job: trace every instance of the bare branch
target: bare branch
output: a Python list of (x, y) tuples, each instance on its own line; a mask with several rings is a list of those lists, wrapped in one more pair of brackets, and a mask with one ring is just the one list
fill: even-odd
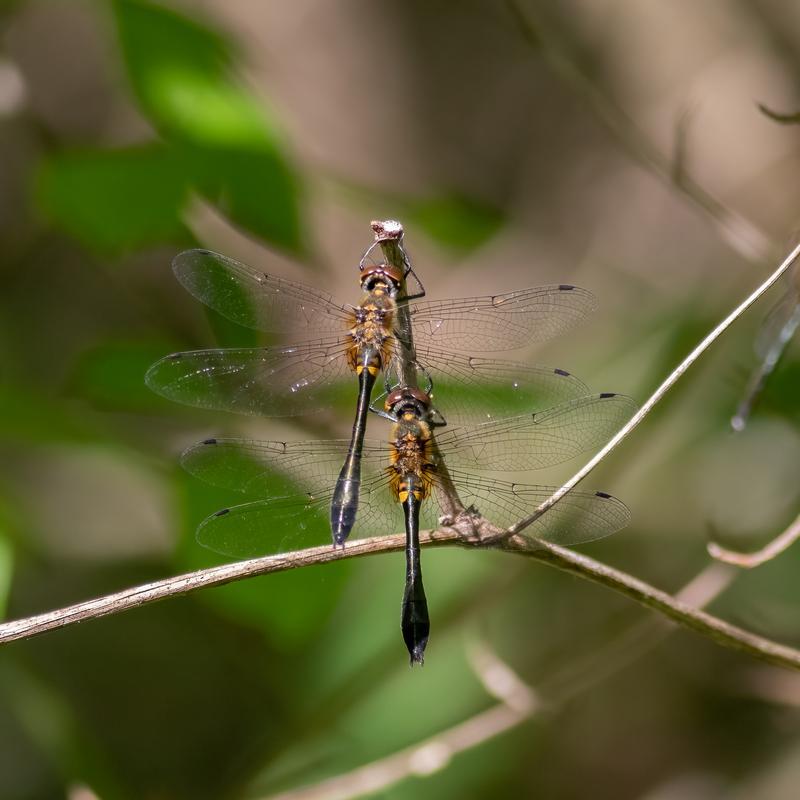
[[(0, 624), (0, 643), (27, 638), (86, 620), (117, 613), (165, 598), (231, 582), (239, 579), (349, 558), (403, 550), (405, 536), (395, 535), (354, 541), (345, 550), (324, 546), (215, 567), (157, 581), (32, 617)], [(732, 625), (716, 617), (696, 610), (672, 596), (628, 574), (569, 549), (516, 535), (503, 541), (501, 547), (508, 552), (521, 554), (608, 587), (688, 628), (695, 630), (722, 645), (748, 654), (763, 661), (800, 671), (800, 652)], [(498, 531), (488, 522), (470, 520), (456, 520), (455, 526), (421, 534), (421, 544), (428, 546), (458, 545), (474, 547), (476, 542), (497, 542)]]
[(796, 670), (800, 669), (800, 651), (780, 644), (723, 621), (705, 612), (698, 610), (628, 574), (615, 569), (574, 551), (519, 537), (513, 537), (513, 552), (526, 554), (539, 561), (550, 564), (562, 570), (616, 590), (645, 606), (657, 610), (670, 619), (686, 627), (701, 633), (719, 644), (748, 654), (763, 661)]
[(513, 525), (509, 530), (511, 534), (520, 532), (535, 521), (579, 483), (632, 432), (691, 366), (730, 325), (775, 284), (792, 265), (800, 254), (800, 243), (798, 243), (781, 264), (770, 276), (711, 331), (681, 362), (646, 401), (626, 425), (571, 478), (528, 517)]
[(759, 550), (748, 553), (739, 552), (727, 549), (712, 541), (708, 543), (707, 548), (710, 555), (719, 561), (736, 566), (749, 569), (760, 565), (778, 556), (790, 547), (800, 536), (800, 516), (798, 516), (789, 527)]

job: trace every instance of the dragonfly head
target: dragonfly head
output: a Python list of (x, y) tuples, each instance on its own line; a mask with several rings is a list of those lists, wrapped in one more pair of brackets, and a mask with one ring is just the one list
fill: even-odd
[(415, 417), (424, 418), (429, 412), (431, 405), (431, 399), (427, 394), (420, 390), (415, 388), (407, 387), (396, 389), (388, 394), (385, 403), (385, 410), (396, 417), (400, 417), (404, 412), (413, 414)]
[(378, 290), (383, 287), (385, 292), (396, 293), (399, 291), (403, 278), (403, 274), (401, 270), (389, 264), (377, 264), (364, 267), (361, 272), (361, 286), (364, 291), (371, 292)]

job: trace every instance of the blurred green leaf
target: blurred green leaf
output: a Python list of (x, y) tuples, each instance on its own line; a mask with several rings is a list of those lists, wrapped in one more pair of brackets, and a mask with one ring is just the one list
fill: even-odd
[(174, 11), (142, 0), (116, 0), (113, 4), (122, 49), (133, 89), (145, 113), (165, 138), (181, 148), (195, 187), (238, 224), (277, 245), (299, 254), (304, 250), (300, 234), (299, 183), (284, 154), (273, 122), (263, 108), (263, 101), (243, 88), (233, 77), (232, 48), (218, 33)]
[(93, 249), (113, 253), (180, 238), (185, 235), (180, 215), (188, 194), (187, 180), (183, 167), (172, 151), (159, 145), (124, 150), (72, 152), (52, 155), (41, 164), (36, 185), (36, 195), (40, 207), (48, 217), (85, 245)]
[(7, 603), (11, 585), (13, 570), (13, 550), (10, 542), (7, 536), (2, 516), (2, 512), (0, 510), (0, 618), (4, 618)]
[(6, 442), (21, 442), (27, 444), (34, 442), (49, 443), (63, 441), (76, 441), (81, 442), (104, 438), (80, 412), (65, 409), (63, 405), (42, 398), (41, 396), (15, 386), (8, 385), (0, 388), (0, 438)]
[(143, 377), (148, 367), (170, 349), (166, 344), (141, 341), (106, 341), (83, 353), (76, 363), (69, 381), (71, 390), (99, 407), (115, 410), (147, 410), (163, 406), (163, 401), (146, 387)]
[(504, 222), (503, 214), (498, 210), (471, 198), (456, 194), (447, 194), (414, 202), (410, 201), (404, 215), (409, 222), (422, 228), (429, 236), (440, 244), (456, 251), (468, 252), (481, 246), (495, 235)]

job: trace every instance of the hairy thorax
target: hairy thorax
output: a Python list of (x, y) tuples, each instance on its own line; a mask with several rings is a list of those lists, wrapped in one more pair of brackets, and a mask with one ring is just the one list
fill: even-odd
[(390, 451), (392, 464), (389, 468), (391, 488), (396, 498), (401, 502), (405, 502), (409, 492), (409, 477), (413, 477), (414, 493), (417, 500), (422, 500), (428, 497), (430, 493), (434, 468), (430, 427), (426, 422), (420, 420), (412, 414), (404, 414), (393, 427)]
[(379, 287), (365, 295), (360, 305), (355, 308), (352, 319), (352, 326), (348, 332), (349, 341), (348, 359), (351, 369), (359, 373), (365, 367), (375, 376), (386, 364), (390, 355), (393, 335), (393, 326), (396, 307), (394, 300), (385, 289)]

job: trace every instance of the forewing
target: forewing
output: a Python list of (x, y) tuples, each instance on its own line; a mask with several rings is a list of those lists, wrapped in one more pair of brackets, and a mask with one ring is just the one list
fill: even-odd
[[(566, 546), (578, 544), (606, 537), (625, 527), (630, 522), (630, 512), (620, 500), (604, 492), (591, 492), (571, 491), (525, 530), (522, 535)], [(451, 476), (460, 498), (466, 507), (473, 506), (486, 518), (500, 528), (506, 528), (531, 514), (556, 491), (556, 487), (518, 484), (488, 479), (455, 471)]]
[(596, 306), (596, 299), (586, 290), (572, 285), (553, 285), (527, 289), (499, 295), (417, 303), (410, 307), (415, 340), (422, 346), (432, 345), (438, 348), (446, 348), (469, 353), (512, 349), (549, 339), (581, 323)]
[(458, 428), (448, 427), (436, 434), (436, 440), (442, 457), (447, 466), (461, 466), (486, 470), (505, 470), (514, 471), (545, 468), (565, 461), (588, 449), (601, 446), (629, 419), (636, 407), (631, 399), (623, 395), (606, 393), (575, 399), (541, 412), (499, 419), (472, 427)]
[(144, 380), (153, 391), (171, 400), (197, 407), (263, 416), (293, 416), (334, 406), (346, 396), (348, 383), (355, 398), (356, 380), (345, 359), (345, 345), (342, 340), (331, 339), (294, 346), (258, 348), (214, 349), (176, 353), (161, 359), (148, 370)]
[(173, 261), (173, 270), (177, 278), (194, 297), (224, 316), (243, 326), (274, 333), (291, 333), (300, 338), (346, 332), (349, 313), (327, 293), (312, 287), (270, 275), (223, 255), (204, 249), (193, 249), (178, 254)]

